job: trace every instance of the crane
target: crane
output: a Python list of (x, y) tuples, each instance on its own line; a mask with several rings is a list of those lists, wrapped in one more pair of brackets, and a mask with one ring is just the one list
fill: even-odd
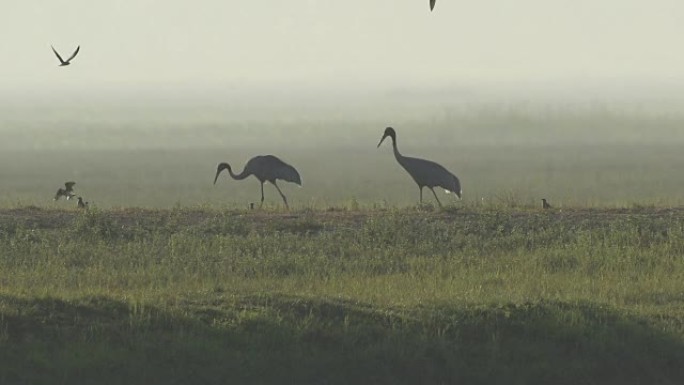
[(397, 161), (409, 174), (418, 185), (420, 193), (420, 202), (422, 205), (422, 191), (424, 186), (430, 188), (440, 207), (443, 207), (434, 190), (434, 187), (443, 187), (447, 193), (452, 192), (456, 194), (460, 200), (462, 192), (458, 178), (442, 166), (434, 162), (428, 160), (417, 158), (403, 156), (398, 150), (395, 130), (391, 127), (387, 127), (377, 147), (379, 148), (382, 143), (387, 137), (391, 137), (395, 157)]
[(223, 170), (227, 169), (231, 177), (236, 180), (242, 180), (253, 174), (260, 182), (261, 186), (261, 205), (263, 205), (264, 199), (264, 182), (267, 181), (274, 185), (282, 198), (285, 205), (289, 210), (287, 199), (278, 186), (275, 180), (280, 179), (289, 182), (295, 183), (301, 187), (302, 184), (300, 176), (295, 168), (272, 155), (254, 156), (249, 160), (240, 174), (234, 174), (231, 167), (228, 163), (220, 163), (217, 168), (214, 184), (216, 184), (219, 175)]
[(78, 53), (80, 49), (80, 45), (79, 45), (72, 55), (65, 61), (62, 58), (52, 45), (51, 47), (54, 53), (57, 57), (60, 62), (59, 66), (66, 66), (71, 64), (70, 62)]
[(59, 198), (63, 196), (67, 199), (65, 200), (69, 200), (75, 195), (73, 192), (73, 187), (76, 183), (72, 181), (68, 181), (70, 182), (65, 182), (65, 188), (59, 188), (56, 193), (54, 199), (55, 201), (61, 199)]

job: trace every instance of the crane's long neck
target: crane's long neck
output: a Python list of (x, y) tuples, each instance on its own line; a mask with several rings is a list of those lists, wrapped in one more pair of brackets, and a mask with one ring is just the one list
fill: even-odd
[(399, 163), (403, 165), (405, 157), (400, 153), (397, 146), (397, 142), (395, 137), (392, 137), (393, 152), (396, 159)]
[(228, 168), (228, 171), (231, 177), (236, 180), (242, 180), (248, 177), (248, 176), (252, 174), (250, 173), (245, 170), (244, 170), (239, 174), (234, 174), (231, 168)]

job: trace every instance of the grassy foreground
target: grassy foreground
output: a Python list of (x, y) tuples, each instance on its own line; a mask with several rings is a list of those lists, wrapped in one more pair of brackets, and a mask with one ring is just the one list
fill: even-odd
[(468, 208), (439, 211), (408, 209), (396, 210), (260, 212), (181, 209), (167, 210), (127, 209), (85, 212), (23, 208), (0, 210), (0, 383), (24, 384), (131, 383), (265, 384), (270, 383), (327, 384), (369, 383), (406, 384), (502, 383), (513, 384), (680, 384), (684, 380), (684, 210), (650, 208), (553, 210)]

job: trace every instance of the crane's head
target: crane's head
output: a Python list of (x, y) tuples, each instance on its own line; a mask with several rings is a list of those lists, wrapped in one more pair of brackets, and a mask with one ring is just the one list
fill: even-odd
[(219, 175), (223, 170), (228, 169), (230, 173), (231, 168), (229, 164), (227, 163), (220, 163), (217, 168), (217, 171), (215, 177), (214, 184), (216, 184), (217, 180)]
[(383, 135), (380, 141), (377, 146), (378, 148), (381, 145), (385, 138), (390, 137), (392, 138), (393, 143), (396, 142), (396, 134), (395, 130), (391, 127), (387, 127), (385, 130)]

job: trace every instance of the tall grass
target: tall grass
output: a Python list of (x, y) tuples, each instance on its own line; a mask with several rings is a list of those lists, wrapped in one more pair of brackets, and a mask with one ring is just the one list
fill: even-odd
[(400, 210), (261, 212), (222, 210), (93, 210), (83, 213), (34, 209), (13, 210), (0, 221), (0, 342), (4, 346), (0, 376), (6, 382), (53, 383), (57, 372), (63, 382), (177, 381), (268, 383), (347, 383), (357, 381), (387, 383), (547, 383), (677, 383), (684, 378), (684, 314), (681, 305), (684, 300), (684, 213), (679, 210), (647, 209), (596, 210), (468, 209), (446, 211)]

